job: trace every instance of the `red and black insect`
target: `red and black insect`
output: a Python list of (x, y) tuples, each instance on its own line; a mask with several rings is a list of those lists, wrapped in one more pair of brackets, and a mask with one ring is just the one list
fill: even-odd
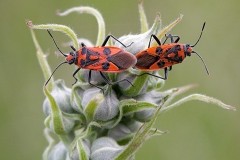
[(108, 35), (105, 39), (102, 45), (97, 47), (87, 47), (84, 43), (80, 43), (82, 47), (78, 50), (76, 50), (72, 45), (71, 47), (73, 51), (72, 51), (68, 54), (64, 54), (59, 48), (56, 43), (52, 35), (49, 30), (47, 30), (57, 48), (64, 57), (66, 57), (64, 62), (60, 63), (55, 69), (52, 74), (46, 82), (45, 84), (46, 86), (54, 73), (61, 65), (66, 63), (71, 64), (69, 65), (74, 64), (78, 66), (77, 70), (73, 73), (73, 76), (75, 80), (74, 85), (77, 81), (77, 78), (75, 77), (78, 72), (81, 68), (85, 69), (89, 69), (88, 79), (88, 83), (100, 89), (102, 89), (102, 88), (96, 85), (91, 83), (91, 72), (92, 70), (99, 71), (100, 75), (101, 75), (107, 84), (112, 85), (116, 84), (120, 82), (126, 81), (132, 85), (132, 84), (129, 80), (125, 79), (120, 80), (112, 83), (103, 73), (103, 72), (110, 73), (115, 73), (124, 71), (131, 67), (135, 65), (137, 61), (135, 56), (128, 52), (127, 52), (120, 48), (112, 46), (105, 46), (109, 39), (111, 37), (120, 43), (126, 48), (127, 46), (125, 45), (112, 35)]
[[(171, 35), (171, 34), (166, 35), (165, 34), (166, 38), (162, 45), (160, 41), (155, 35), (151, 35), (148, 47), (148, 49), (142, 51), (136, 54), (137, 62), (135, 66), (138, 69), (144, 71), (153, 71), (161, 69), (164, 69), (164, 77), (162, 77), (146, 72), (140, 75), (148, 74), (165, 80), (168, 78), (168, 71), (170, 71), (171, 70), (173, 65), (180, 63), (188, 56), (191, 56), (192, 53), (195, 53), (202, 61), (205, 67), (207, 74), (209, 74), (207, 67), (202, 58), (197, 52), (193, 51), (193, 47), (195, 47), (199, 41), (202, 35), (205, 26), (205, 22), (204, 21), (200, 35), (198, 39), (194, 45), (178, 43), (180, 39), (180, 37), (175, 35)], [(153, 37), (159, 45), (159, 46), (154, 47), (150, 47), (151, 41)], [(164, 43), (170, 38), (171, 43), (167, 44)], [(175, 40), (173, 39), (176, 38)]]

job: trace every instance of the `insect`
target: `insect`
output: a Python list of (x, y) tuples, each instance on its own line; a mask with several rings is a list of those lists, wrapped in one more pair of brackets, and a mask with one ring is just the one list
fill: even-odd
[[(166, 38), (162, 45), (160, 41), (155, 35), (152, 34), (149, 42), (148, 49), (142, 51), (136, 54), (137, 62), (135, 66), (138, 69), (144, 71), (155, 71), (160, 69), (164, 69), (164, 77), (161, 77), (151, 73), (147, 72), (144, 73), (138, 76), (140, 76), (146, 74), (159, 78), (166, 80), (168, 77), (168, 71), (170, 71), (171, 70), (173, 65), (180, 63), (188, 56), (191, 56), (192, 53), (194, 53), (200, 58), (204, 65), (207, 74), (209, 74), (207, 67), (202, 58), (197, 52), (193, 51), (193, 47), (195, 47), (198, 43), (201, 38), (204, 28), (206, 23), (204, 21), (200, 35), (198, 39), (194, 45), (178, 43), (180, 39), (180, 37), (175, 35), (170, 35), (172, 34), (165, 35)], [(152, 37), (153, 38), (154, 38), (156, 42), (157, 42), (159, 46), (154, 47), (150, 47)], [(171, 43), (167, 44), (164, 43), (170, 38)], [(173, 39), (176, 38), (175, 40)]]
[(103, 90), (102, 88), (92, 83), (91, 82), (91, 76), (92, 70), (99, 71), (99, 72), (101, 76), (107, 84), (112, 85), (125, 81), (126, 81), (132, 85), (132, 84), (129, 80), (125, 79), (120, 80), (112, 83), (106, 76), (103, 72), (110, 73), (116, 73), (124, 71), (131, 67), (135, 65), (137, 61), (135, 56), (128, 52), (127, 52), (120, 48), (112, 46), (105, 46), (108, 41), (110, 37), (114, 39), (123, 45), (125, 48), (131, 45), (132, 43), (131, 44), (127, 46), (125, 45), (112, 35), (108, 35), (105, 39), (101, 46), (93, 47), (88, 47), (83, 43), (81, 43), (81, 47), (78, 51), (72, 46), (70, 46), (72, 50), (69, 54), (65, 54), (61, 51), (57, 45), (57, 44), (49, 30), (47, 30), (53, 41), (55, 45), (60, 52), (65, 57), (65, 61), (59, 64), (52, 73), (48, 80), (46, 81), (45, 86), (46, 86), (56, 70), (62, 65), (67, 63), (68, 65), (74, 64), (78, 66), (78, 67), (73, 74), (75, 80), (74, 85), (77, 81), (76, 75), (80, 69), (89, 69), (88, 79), (88, 83), (91, 85)]

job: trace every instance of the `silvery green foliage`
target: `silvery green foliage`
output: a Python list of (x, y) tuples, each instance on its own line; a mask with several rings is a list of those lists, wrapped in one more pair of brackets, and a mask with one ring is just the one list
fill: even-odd
[[(65, 86), (64, 82), (61, 80), (55, 82), (55, 85), (52, 91), (52, 96), (58, 101), (56, 101), (58, 105), (61, 109), (63, 111), (67, 113), (73, 113), (74, 111), (74, 110), (70, 104), (71, 100), (70, 101), (71, 93), (71, 89)], [(50, 114), (51, 110), (50, 103), (48, 99), (45, 99), (43, 103), (43, 110), (46, 116), (48, 116)]]
[(111, 160), (115, 158), (119, 153), (123, 151), (124, 147), (117, 144), (117, 142), (111, 138), (107, 137), (100, 137), (102, 138), (98, 138), (92, 143), (91, 150), (91, 160)]
[[(44, 150), (43, 159), (50, 160), (113, 160), (111, 159), (121, 160), (134, 159), (136, 152), (146, 140), (153, 136), (162, 135), (164, 132), (152, 127), (154, 123), (161, 112), (171, 109), (181, 104), (191, 100), (198, 100), (210, 103), (216, 104), (225, 109), (234, 109), (234, 107), (225, 104), (214, 98), (198, 94), (193, 94), (172, 103), (171, 102), (176, 96), (183, 93), (193, 87), (192, 85), (162, 91), (161, 89), (164, 85), (165, 81), (147, 75), (141, 76), (135, 76), (140, 72), (134, 69), (130, 69), (122, 73), (114, 74), (107, 74), (111, 81), (115, 81), (126, 78), (132, 82), (133, 86), (128, 83), (123, 82), (113, 86), (108, 86), (99, 75), (98, 71), (93, 73), (91, 82), (103, 88), (104, 92), (99, 89), (88, 84), (87, 74), (87, 70), (83, 71), (78, 74), (78, 82), (71, 88), (67, 87), (62, 80), (50, 80), (48, 86), (44, 87), (44, 92), (46, 96), (43, 105), (43, 110), (46, 117), (45, 122), (45, 136), (50, 145)], [(139, 8), (141, 27), (141, 34), (127, 35), (118, 38), (126, 45), (133, 43), (131, 46), (125, 49), (134, 54), (146, 48), (148, 44), (151, 34), (156, 34), (160, 39), (181, 20), (182, 16), (166, 27), (162, 27), (160, 17), (157, 16), (154, 23), (150, 29), (148, 29), (148, 24), (141, 2)], [(46, 80), (50, 76), (51, 72), (45, 56), (38, 42), (32, 29), (49, 29), (62, 32), (70, 37), (75, 48), (79, 48), (76, 34), (67, 26), (55, 24), (50, 24), (34, 25), (29, 20), (28, 25), (31, 29), (33, 40), (37, 50), (37, 56)], [(97, 39), (97, 45), (101, 44), (105, 36), (105, 23), (100, 13), (94, 8), (81, 6), (72, 8), (58, 15), (65, 16), (73, 12), (92, 14), (98, 20), (99, 33)], [(116, 46), (123, 47), (116, 43)], [(155, 46), (154, 42), (150, 44)], [(93, 44), (89, 40), (89, 44)]]

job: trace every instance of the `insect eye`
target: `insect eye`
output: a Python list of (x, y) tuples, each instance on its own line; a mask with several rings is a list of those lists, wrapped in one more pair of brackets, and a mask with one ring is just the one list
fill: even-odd
[(72, 64), (74, 63), (74, 58), (73, 58), (67, 63)]
[(75, 58), (75, 53), (74, 52), (70, 52), (68, 57), (66, 59), (68, 63), (69, 64), (73, 64), (75, 62), (76, 56)]

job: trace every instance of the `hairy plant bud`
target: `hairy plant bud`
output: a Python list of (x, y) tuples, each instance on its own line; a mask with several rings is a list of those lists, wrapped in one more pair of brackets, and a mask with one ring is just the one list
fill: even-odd
[(120, 146), (116, 143), (116, 141), (111, 138), (107, 137), (103, 137), (96, 139), (93, 143), (91, 149), (91, 160), (113, 160), (124, 148)]
[(104, 96), (101, 90), (97, 88), (92, 88), (87, 90), (83, 93), (82, 103), (83, 109), (84, 107), (84, 112), (86, 116), (90, 120), (102, 121), (106, 121), (110, 120), (115, 117), (116, 117), (119, 111), (118, 104), (119, 104), (119, 100), (118, 100), (114, 91), (112, 90), (107, 91), (107, 92)]
[[(67, 88), (63, 80), (58, 80), (53, 84), (55, 84), (53, 89), (51, 93), (51, 94), (54, 98), (61, 111), (65, 112), (66, 113), (74, 113), (74, 111), (72, 107), (70, 98), (71, 96), (71, 89)], [(43, 103), (43, 110), (46, 116), (48, 116), (51, 112), (50, 102), (49, 102), (48, 98), (46, 98)]]

